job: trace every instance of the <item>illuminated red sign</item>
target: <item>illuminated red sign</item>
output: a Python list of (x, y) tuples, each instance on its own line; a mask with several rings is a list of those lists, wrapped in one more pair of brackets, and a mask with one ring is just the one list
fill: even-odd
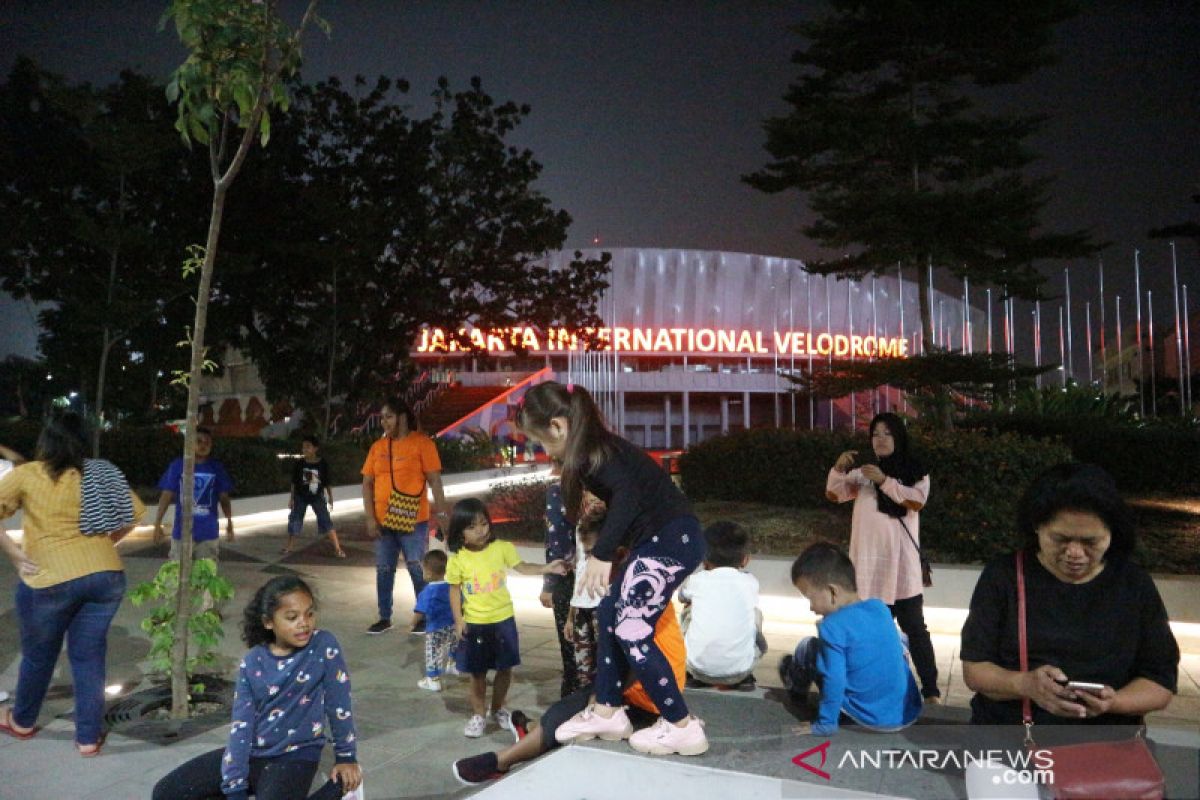
[(657, 354), (668, 353), (744, 355), (808, 355), (847, 358), (905, 358), (908, 354), (908, 341), (901, 337), (865, 336), (806, 331), (766, 331), (701, 328), (634, 328), (620, 327), (577, 330), (550, 328), (544, 332), (531, 326), (486, 330), (460, 328), (459, 333), (469, 339), (471, 346), (466, 348), (447, 336), (441, 328), (426, 328), (422, 330), (415, 352), (419, 354), (476, 351), (493, 353), (510, 352), (519, 347), (530, 353), (542, 354), (582, 350), (585, 346), (580, 337), (594, 336), (597, 349), (626, 353)]

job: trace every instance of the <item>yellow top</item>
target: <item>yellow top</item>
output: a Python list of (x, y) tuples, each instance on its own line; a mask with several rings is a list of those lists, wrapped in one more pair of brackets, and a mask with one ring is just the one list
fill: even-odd
[(472, 551), (463, 546), (449, 561), (445, 577), (447, 582), (461, 587), (463, 599), (463, 620), (468, 623), (485, 624), (501, 622), (514, 616), (513, 603), (506, 584), (507, 569), (523, 562), (511, 542), (498, 540), (490, 543), (482, 550)]
[[(80, 531), (81, 473), (73, 469), (65, 471), (56, 482), (52, 480), (43, 463), (35, 461), (18, 466), (0, 481), (0, 519), (12, 516), (18, 509), (23, 511), (23, 551), (40, 568), (36, 574), (20, 577), (30, 588), (42, 589), (98, 572), (123, 570), (123, 565), (112, 541), (106, 535), (84, 536)], [(146, 508), (135, 494), (132, 498), (135, 517), (140, 519)]]

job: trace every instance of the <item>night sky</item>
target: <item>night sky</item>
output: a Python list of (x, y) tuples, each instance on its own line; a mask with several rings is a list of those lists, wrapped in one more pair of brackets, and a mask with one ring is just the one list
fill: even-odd
[[(788, 26), (818, 12), (817, 3), (749, 2), (492, 2), (325, 0), (320, 10), (334, 28), (330, 39), (315, 31), (306, 42), (305, 78), (389, 75), (410, 80), (413, 109), (422, 114), (437, 76), (446, 75), (457, 88), (477, 74), (492, 97), (531, 104), (532, 114), (511, 141), (531, 148), (545, 168), (539, 188), (575, 218), (566, 246), (627, 246), (713, 249), (805, 258), (821, 254), (798, 230), (807, 219), (801, 196), (764, 196), (738, 180), (767, 162), (760, 125), (764, 117), (786, 112), (781, 97), (796, 73), (788, 58), (799, 42)], [(1002, 107), (1053, 115), (1032, 145), (1043, 158), (1034, 170), (1058, 176), (1043, 220), (1050, 229), (1090, 228), (1098, 239), (1113, 242), (1103, 254), (1111, 330), (1113, 294), (1121, 293), (1123, 307), (1132, 308), (1132, 251), (1142, 249), (1143, 287), (1154, 289), (1156, 312), (1164, 329), (1170, 305), (1170, 264), (1167, 244), (1145, 237), (1150, 228), (1200, 217), (1200, 206), (1188, 199), (1200, 189), (1200, 0), (1083, 1), (1084, 13), (1058, 30), (1061, 61), (996, 99)], [(164, 80), (184, 56), (172, 30), (156, 30), (164, 1), (74, 2), (7, 0), (0, 4), (0, 65), (6, 74), (19, 53), (73, 80), (109, 83), (128, 65)], [(27, 304), (0, 300), (0, 354), (34, 352), (33, 311)], [(1082, 337), (1083, 299), (1095, 302), (1095, 261), (1070, 263), (1078, 342)], [(1200, 308), (1200, 260), (1194, 242), (1180, 241), (1180, 281), (1188, 282), (1191, 308)], [(1061, 264), (1052, 267), (1051, 292), (1062, 287)]]

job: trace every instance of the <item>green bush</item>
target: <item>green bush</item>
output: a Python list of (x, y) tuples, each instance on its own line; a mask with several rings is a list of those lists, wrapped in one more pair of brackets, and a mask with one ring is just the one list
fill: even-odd
[[(1017, 500), (1035, 475), (1052, 465), (1071, 459), (1070, 451), (1059, 443), (1021, 437), (962, 431), (950, 433), (912, 434), (914, 450), (930, 471), (931, 489), (928, 505), (921, 514), (921, 539), (932, 557), (945, 560), (983, 561), (1014, 546), (1013, 524)], [(840, 432), (805, 432), (759, 429), (711, 439), (690, 449), (680, 461), (683, 489), (693, 500), (732, 500), (815, 509), (828, 503), (824, 491), (827, 475), (838, 454), (847, 449), (859, 450), (862, 462), (873, 458), (867, 437)]]
[(1200, 494), (1200, 430), (1177, 420), (1151, 425), (1136, 426), (1105, 418), (1089, 417), (1071, 418), (1042, 416), (1033, 414), (985, 415), (968, 418), (963, 427), (1015, 433), (1044, 440), (1059, 439), (1070, 449), (1075, 460), (1097, 464), (1111, 473), (1125, 495), (1166, 493), (1192, 495)]
[(495, 447), (490, 436), (482, 429), (474, 429), (459, 437), (447, 437), (435, 439), (444, 473), (469, 472), (494, 467)]

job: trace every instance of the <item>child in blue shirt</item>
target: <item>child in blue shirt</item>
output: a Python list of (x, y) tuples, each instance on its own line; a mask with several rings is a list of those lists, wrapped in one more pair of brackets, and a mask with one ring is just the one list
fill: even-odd
[[(356, 762), (356, 735), (352, 719), (349, 677), (339, 643), (332, 633), (316, 628), (314, 593), (304, 581), (294, 576), (278, 576), (260, 588), (244, 612), (243, 639), (250, 648), (239, 666), (228, 745), (190, 760), (159, 781), (153, 792), (153, 800), (191, 800), (224, 795), (232, 800), (245, 800), (251, 793), (259, 797), (286, 797), (336, 800), (361, 785), (362, 773)], [(333, 741), (336, 762), (329, 779), (315, 794), (308, 794), (327, 740)]]
[[(234, 541), (234, 533), (230, 495), (234, 488), (234, 484), (221, 462), (211, 457), (213, 438), (211, 430), (200, 425), (196, 432), (193, 504), (192, 537), (194, 544), (193, 557), (217, 560), (219, 529), (218, 507), (226, 518), (226, 537), (228, 541)], [(184, 465), (182, 457), (173, 460), (157, 483), (161, 492), (155, 519), (153, 536), (156, 543), (164, 539), (163, 520), (167, 509), (172, 503), (176, 504), (169, 559), (178, 559), (183, 525), (182, 518), (181, 485)]]
[(458, 639), (450, 603), (450, 586), (444, 578), (449, 557), (441, 550), (430, 550), (422, 560), (423, 578), (427, 583), (418, 596), (414, 609), (412, 630), (415, 632), (420, 624), (424, 622), (425, 638), (425, 676), (418, 683), (419, 688), (431, 691), (441, 691), (440, 675), (445, 674), (457, 674), (451, 658)]
[(854, 567), (847, 555), (829, 543), (815, 543), (802, 552), (791, 568), (792, 583), (807, 598), (814, 613), (824, 616), (818, 624), (819, 637), (807, 637), (798, 644), (794, 656), (785, 656), (778, 667), (785, 686), (801, 703), (806, 696), (810, 685), (815, 680), (821, 692), (817, 720), (801, 725), (796, 732), (827, 736), (836, 733), (841, 713), (868, 729), (894, 732), (915, 722), (922, 707), (922, 698), (907, 663), (896, 626), (886, 605), (877, 599), (860, 600), (857, 591)]

